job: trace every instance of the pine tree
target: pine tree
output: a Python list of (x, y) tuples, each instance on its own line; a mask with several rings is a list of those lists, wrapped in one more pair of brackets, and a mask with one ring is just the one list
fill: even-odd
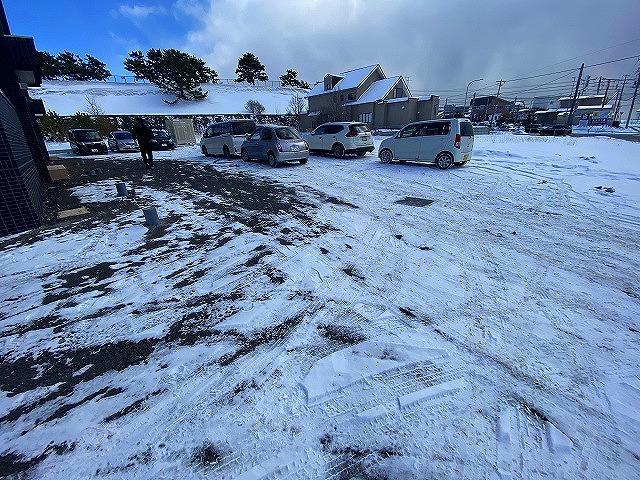
[(86, 72), (84, 68), (82, 59), (77, 55), (68, 51), (64, 51), (58, 54), (57, 59), (59, 63), (61, 77), (70, 80), (88, 80)]
[(257, 56), (250, 52), (246, 52), (238, 59), (238, 66), (236, 70), (237, 77), (236, 82), (241, 82), (245, 81), (251, 84), (255, 84), (256, 81), (265, 81), (269, 79), (265, 71), (265, 67), (259, 60)]
[(131, 52), (124, 63), (125, 69), (133, 73), (138, 78), (147, 80), (165, 92), (176, 96), (175, 100), (167, 103), (175, 103), (180, 100), (199, 100), (205, 98), (207, 93), (203, 92), (200, 85), (204, 83), (216, 83), (218, 79), (217, 73), (206, 65), (204, 61), (192, 55), (173, 49), (162, 50), (158, 49), (150, 49), (145, 55), (140, 51)]
[(56, 57), (48, 52), (44, 51), (37, 51), (36, 53), (38, 61), (40, 65), (41, 69), (42, 78), (47, 79), (55, 79), (61, 77), (61, 68), (60, 63)]
[(87, 74), (91, 79), (96, 80), (103, 81), (110, 77), (111, 75), (110, 71), (106, 68), (106, 64), (102, 62), (93, 56), (86, 54), (86, 63), (84, 63), (84, 68)]
[(287, 87), (287, 86), (306, 89), (310, 88), (308, 83), (304, 81), (297, 78), (298, 72), (292, 69), (287, 69), (286, 73), (280, 76), (281, 84), (283, 87)]

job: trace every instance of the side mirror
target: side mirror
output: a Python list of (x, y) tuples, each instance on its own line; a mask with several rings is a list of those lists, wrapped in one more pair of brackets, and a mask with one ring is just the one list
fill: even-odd
[(245, 135), (248, 140), (251, 136), (251, 135), (252, 134), (248, 133)]

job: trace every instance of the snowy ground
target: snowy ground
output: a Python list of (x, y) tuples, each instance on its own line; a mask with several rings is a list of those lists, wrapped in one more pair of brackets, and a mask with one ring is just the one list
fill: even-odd
[[(68, 164), (77, 181), (72, 191), (90, 211), (89, 216), (0, 242), (0, 416), (1, 473), (29, 470), (33, 478), (219, 478), (224, 479), (379, 478), (552, 478), (575, 479), (635, 478), (640, 467), (640, 249), (640, 144), (605, 138), (555, 138), (503, 135), (477, 137), (473, 162), (444, 172), (424, 165), (383, 165), (373, 155), (360, 159), (311, 158), (308, 164), (272, 169), (262, 164), (202, 157), (195, 147), (160, 153), (155, 171), (147, 175), (134, 155), (112, 155), (78, 165), (70, 156)], [(148, 233), (139, 209), (156, 204), (164, 224)], [(127, 199), (115, 198), (115, 179), (123, 179), (136, 194)], [(86, 169), (96, 176), (78, 177)]]

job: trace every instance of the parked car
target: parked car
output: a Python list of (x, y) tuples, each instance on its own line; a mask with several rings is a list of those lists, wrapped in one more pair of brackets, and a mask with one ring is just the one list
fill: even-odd
[(524, 127), (526, 133), (532, 134), (536, 134), (540, 132), (540, 128), (543, 126), (539, 124), (526, 124)]
[(465, 119), (450, 119), (418, 122), (407, 125), (394, 136), (383, 140), (379, 148), (379, 157), (383, 163), (390, 163), (394, 160), (435, 163), (440, 169), (445, 169), (454, 164), (466, 164), (471, 158), (474, 140), (474, 134), (471, 122)]
[(123, 152), (128, 151), (138, 151), (139, 148), (136, 140), (134, 139), (132, 134), (128, 131), (118, 130), (120, 131), (114, 131), (109, 134), (107, 138), (107, 142), (108, 146), (111, 151)]
[(149, 143), (152, 150), (172, 150), (176, 148), (175, 143), (172, 138), (166, 130), (158, 129), (152, 129), (153, 136)]
[(263, 125), (257, 127), (251, 135), (241, 146), (241, 156), (244, 161), (248, 161), (252, 159), (267, 160), (272, 167), (277, 167), (280, 163), (297, 161), (301, 164), (306, 164), (309, 156), (309, 147), (307, 143), (301, 136), (297, 130), (291, 127), (272, 125)]
[(232, 120), (213, 124), (208, 126), (204, 133), (200, 143), (202, 152), (205, 156), (218, 155), (223, 155), (227, 158), (240, 154), (242, 145), (249, 135), (253, 133), (256, 127), (255, 121), (251, 120)]
[(311, 151), (324, 152), (330, 152), (337, 158), (341, 158), (346, 154), (352, 153), (358, 156), (362, 156), (374, 150), (372, 134), (366, 124), (355, 122), (337, 122), (322, 124), (309, 134), (305, 134), (304, 138), (307, 142)]
[(70, 129), (68, 132), (68, 137), (71, 149), (75, 154), (91, 154), (93, 153), (104, 154), (108, 153), (107, 146), (98, 132), (92, 129)]
[(546, 136), (564, 136), (571, 135), (572, 131), (571, 127), (563, 125), (545, 125), (539, 129), (539, 134)]

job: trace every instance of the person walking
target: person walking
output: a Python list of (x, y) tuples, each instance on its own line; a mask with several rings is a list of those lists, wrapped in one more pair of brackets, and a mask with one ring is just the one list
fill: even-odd
[(135, 137), (138, 142), (144, 164), (147, 170), (153, 168), (153, 153), (150, 142), (153, 137), (153, 134), (151, 129), (142, 118), (137, 118), (133, 131)]

